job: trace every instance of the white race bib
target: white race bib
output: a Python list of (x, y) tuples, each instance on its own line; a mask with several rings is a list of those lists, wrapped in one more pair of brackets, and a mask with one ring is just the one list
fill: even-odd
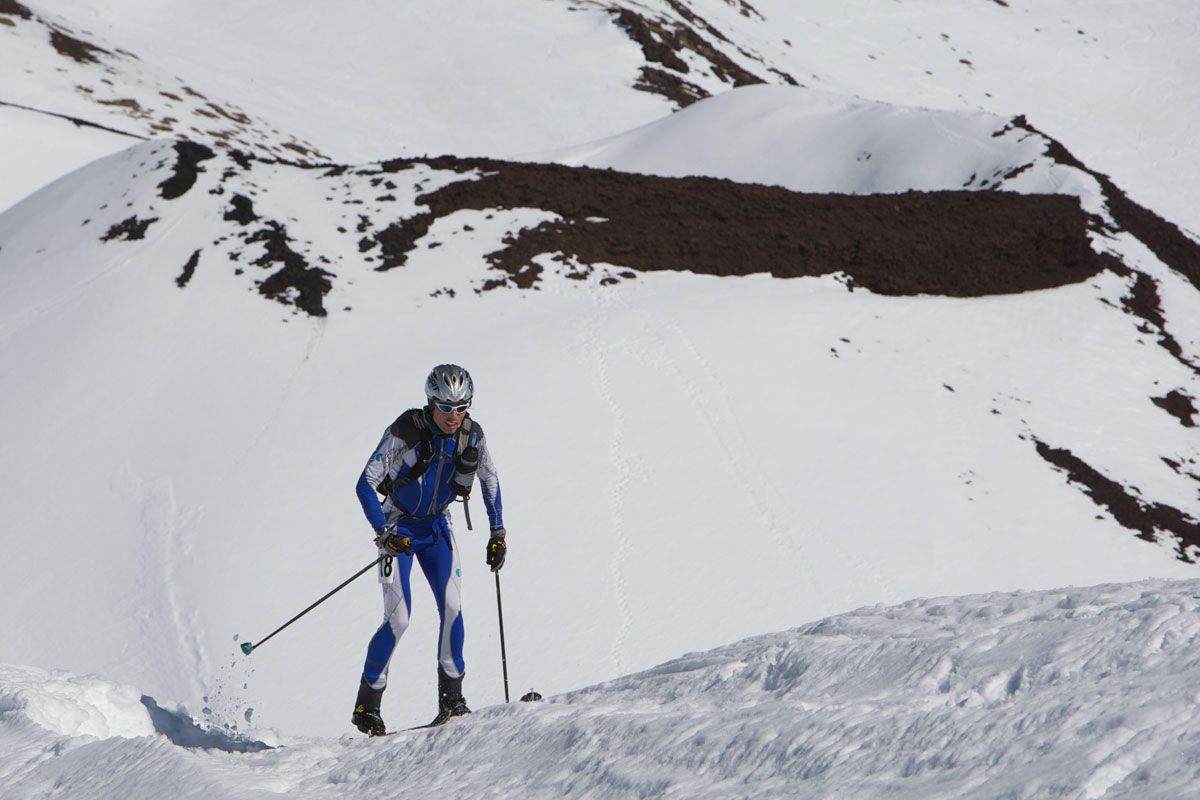
[(378, 563), (379, 584), (391, 584), (395, 583), (397, 571), (397, 566), (395, 557), (389, 555), (383, 557)]

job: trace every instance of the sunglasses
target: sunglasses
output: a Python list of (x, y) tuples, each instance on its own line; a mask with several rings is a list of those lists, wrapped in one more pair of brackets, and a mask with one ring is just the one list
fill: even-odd
[(436, 403), (434, 404), (437, 409), (443, 413), (452, 413), (461, 414), (466, 412), (471, 403), (467, 402), (459, 405), (454, 405), (443, 403)]

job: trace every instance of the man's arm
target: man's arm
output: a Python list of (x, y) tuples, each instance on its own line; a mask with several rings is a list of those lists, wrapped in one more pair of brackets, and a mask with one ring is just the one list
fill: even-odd
[(504, 527), (502, 512), (501, 492), (496, 469), (488, 448), (486, 436), (479, 442), (479, 462), (477, 473), (483, 492), (484, 501), (492, 530), (500, 529)]
[(372, 528), (377, 529), (383, 527), (387, 521), (377, 491), (379, 485), (387, 478), (395, 478), (402, 464), (415, 461), (415, 457), (407, 458), (414, 449), (393, 433), (390, 428), (385, 433), (378, 446), (367, 463), (356, 484), (356, 492), (364, 513)]

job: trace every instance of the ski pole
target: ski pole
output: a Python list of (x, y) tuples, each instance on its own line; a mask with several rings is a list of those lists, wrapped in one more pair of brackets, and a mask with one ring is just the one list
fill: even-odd
[(312, 604), (278, 628), (256, 644), (245, 642), (240, 645), (242, 652), (248, 656), (252, 651), (260, 647), (277, 634), (302, 617), (353, 581), (377, 565), (385, 556), (381, 555)]
[(498, 570), (495, 574), (497, 601), (497, 605), (499, 617), (499, 627), (502, 663), (505, 697), (505, 702), (509, 703), (509, 691), (506, 656), (503, 617), (499, 574)]

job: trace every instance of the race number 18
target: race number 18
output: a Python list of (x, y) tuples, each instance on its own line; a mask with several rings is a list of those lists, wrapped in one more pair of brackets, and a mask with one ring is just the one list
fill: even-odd
[(395, 558), (392, 556), (385, 556), (378, 562), (379, 583), (384, 584), (391, 584), (395, 582), (396, 572)]

